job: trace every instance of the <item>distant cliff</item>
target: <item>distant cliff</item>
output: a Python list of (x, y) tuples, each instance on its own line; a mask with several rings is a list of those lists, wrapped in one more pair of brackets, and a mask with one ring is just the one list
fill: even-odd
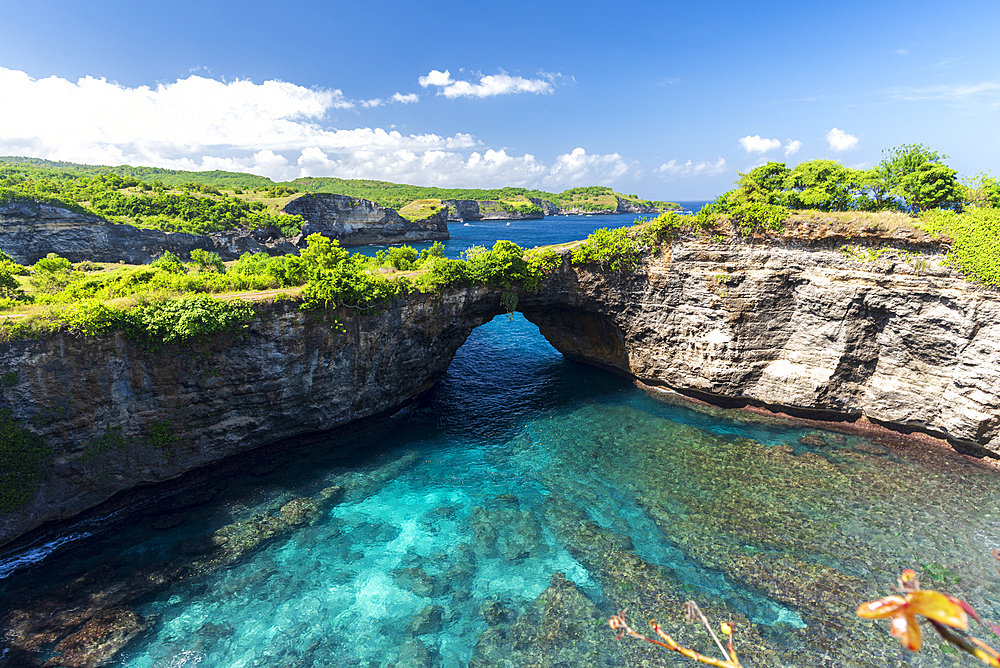
[(112, 223), (95, 216), (76, 212), (62, 207), (36, 202), (0, 202), (0, 249), (22, 264), (31, 264), (53, 252), (74, 262), (85, 261), (105, 262), (148, 263), (168, 250), (186, 260), (193, 249), (200, 248), (219, 253), (224, 260), (231, 260), (246, 252), (265, 252), (278, 255), (298, 251), (293, 239), (283, 238), (274, 228), (245, 229), (241, 228), (205, 235), (166, 232)]
[(304, 195), (287, 204), (284, 211), (302, 215), (306, 222), (300, 235), (286, 238), (275, 228), (267, 227), (250, 230), (244, 227), (203, 235), (172, 233), (112, 223), (96, 216), (45, 203), (26, 201), (0, 203), (0, 249), (22, 264), (32, 264), (49, 253), (55, 253), (72, 261), (121, 262), (132, 264), (148, 263), (168, 251), (186, 260), (195, 248), (216, 252), (225, 260), (236, 260), (241, 254), (262, 252), (274, 255), (296, 253), (305, 246), (305, 237), (315, 232), (340, 241), (342, 245), (389, 244), (448, 239), (449, 235), (445, 216), (441, 215), (425, 220), (412, 222), (400, 217), (395, 210), (378, 206), (367, 200), (337, 195)]
[(447, 220), (451, 222), (486, 220), (507, 220), (540, 219), (545, 217), (545, 209), (533, 202), (536, 211), (520, 211), (511, 206), (505, 207), (502, 202), (490, 200), (462, 200), (450, 199), (441, 201), (442, 205), (448, 208)]
[(321, 193), (304, 195), (293, 200), (283, 207), (286, 213), (300, 215), (307, 221), (302, 230), (303, 238), (315, 232), (337, 240), (344, 246), (408, 243), (449, 239), (449, 234), (446, 219), (443, 215), (436, 215), (424, 220), (410, 221), (400, 216), (396, 210), (378, 205), (368, 200), (342, 195)]
[(562, 215), (573, 214), (596, 214), (600, 215), (633, 213), (638, 214), (649, 214), (675, 210), (679, 211), (683, 208), (673, 203), (665, 203), (665, 205), (655, 205), (643, 204), (615, 195), (615, 206), (609, 206), (574, 204), (559, 207), (557, 213)]

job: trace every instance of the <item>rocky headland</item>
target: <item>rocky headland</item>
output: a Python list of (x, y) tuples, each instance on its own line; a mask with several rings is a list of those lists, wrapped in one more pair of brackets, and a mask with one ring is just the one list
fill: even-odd
[(218, 253), (223, 260), (236, 260), (241, 254), (263, 252), (272, 255), (296, 254), (306, 246), (305, 237), (315, 232), (339, 241), (343, 246), (408, 243), (448, 239), (449, 235), (445, 215), (414, 222), (402, 218), (395, 210), (379, 206), (367, 200), (339, 195), (303, 195), (286, 205), (285, 212), (302, 216), (305, 221), (301, 233), (293, 237), (286, 237), (275, 227), (247, 228), (243, 227), (200, 235), (143, 228), (113, 223), (96, 216), (37, 201), (17, 201), (0, 203), (0, 249), (22, 264), (32, 264), (52, 251), (72, 261), (121, 262), (132, 264), (146, 264), (168, 251), (187, 261), (193, 249), (202, 249)]
[(487, 220), (509, 220), (540, 219), (559, 211), (556, 207), (547, 201), (534, 199), (530, 201), (540, 209), (538, 211), (524, 212), (516, 210), (505, 209), (499, 201), (487, 200), (464, 200), (449, 199), (441, 200), (441, 204), (447, 208), (447, 221), (452, 222)]
[(45, 203), (16, 201), (0, 204), (0, 248), (21, 264), (30, 265), (53, 251), (71, 261), (122, 262), (133, 264), (148, 263), (168, 251), (184, 259), (189, 258), (191, 251), (199, 248), (219, 253), (224, 260), (232, 260), (247, 252), (265, 252), (275, 255), (297, 252), (299, 240), (286, 238), (273, 228), (246, 229), (242, 228), (204, 235), (173, 233), (112, 223), (96, 216)]
[[(867, 242), (886, 248), (875, 261), (862, 261), (839, 250), (848, 233), (823, 222), (799, 222), (782, 235), (751, 241), (720, 237), (683, 239), (648, 256), (639, 270), (619, 272), (564, 262), (537, 292), (520, 294), (518, 307), (564, 355), (659, 386), (726, 405), (750, 404), (804, 415), (877, 422), (902, 432), (921, 431), (947, 439), (963, 452), (1000, 454), (1000, 297), (963, 280), (944, 264), (940, 242), (914, 230), (869, 231)], [(360, 419), (392, 412), (435, 383), (471, 330), (504, 310), (499, 289), (457, 286), (436, 294), (413, 294), (375, 313), (358, 314), (344, 308), (332, 313), (303, 313), (294, 301), (259, 303), (255, 322), (240, 336), (220, 335), (191, 344), (148, 350), (121, 334), (82, 338), (61, 332), (44, 339), (3, 344), (0, 360), (0, 406), (52, 448), (51, 473), (28, 504), (4, 516), (0, 545), (50, 520), (65, 519), (132, 487), (166, 480), (233, 454), (307, 432), (338, 429)], [(108, 450), (107, 434), (121, 435)]]
[(396, 244), (449, 239), (446, 216), (438, 214), (423, 220), (411, 221), (404, 218), (394, 209), (380, 206), (368, 200), (342, 195), (321, 193), (304, 195), (293, 200), (283, 207), (286, 213), (301, 215), (306, 222), (302, 230), (302, 238), (315, 232), (339, 241), (344, 246), (376, 244)]

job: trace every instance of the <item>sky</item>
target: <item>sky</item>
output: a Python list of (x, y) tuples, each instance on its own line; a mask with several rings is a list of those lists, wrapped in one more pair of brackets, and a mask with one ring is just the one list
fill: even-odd
[(673, 2), (548, 2), (415, 2), (263, 1), (81, 2), (37, 0), (0, 3), (0, 153), (105, 165), (130, 164), (193, 170), (225, 169), (288, 180), (301, 176), (339, 176), (448, 187), (520, 186), (558, 192), (576, 186), (603, 185), (648, 199), (707, 200), (731, 188), (738, 174), (771, 160), (794, 164), (823, 157), (857, 168), (875, 166), (886, 148), (918, 142), (950, 157), (944, 161), (963, 177), (1000, 169), (1000, 2), (986, 2)]

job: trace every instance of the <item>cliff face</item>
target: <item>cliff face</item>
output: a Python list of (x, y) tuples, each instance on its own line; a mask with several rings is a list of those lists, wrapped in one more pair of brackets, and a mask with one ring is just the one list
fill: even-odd
[(284, 207), (285, 213), (301, 215), (306, 221), (302, 231), (303, 238), (313, 233), (319, 233), (332, 239), (338, 239), (343, 246), (374, 244), (390, 244), (425, 241), (445, 240), (450, 237), (444, 216), (436, 216), (426, 220), (412, 222), (402, 217), (393, 209), (379, 206), (367, 200), (342, 195), (328, 194), (308, 194), (293, 200)]
[(914, 251), (877, 262), (854, 262), (842, 252), (826, 246), (721, 244), (679, 243), (636, 274), (618, 274), (564, 266), (540, 295), (523, 300), (522, 310), (556, 348), (568, 356), (634, 376), (647, 383), (726, 400), (746, 401), (772, 407), (864, 415), (871, 420), (947, 436), (962, 447), (1000, 452), (1000, 298), (954, 276), (935, 253)]
[(506, 211), (502, 209), (499, 202), (487, 200), (451, 200), (442, 200), (442, 204), (448, 207), (448, 220), (454, 222), (484, 220), (509, 220), (540, 219), (545, 217), (544, 208), (541, 212), (527, 213), (512, 211)]
[[(78, 338), (64, 333), (43, 340), (5, 343), (0, 361), (0, 406), (41, 436), (53, 452), (52, 473), (26, 507), (4, 516), (0, 528), (0, 545), (46, 521), (70, 517), (126, 489), (171, 478), (227, 456), (294, 435), (333, 428), (398, 408), (436, 382), (472, 329), (501, 312), (498, 295), (481, 288), (451, 290), (441, 295), (414, 295), (378, 313), (357, 316), (347, 309), (338, 310), (339, 326), (330, 317), (300, 311), (292, 301), (260, 304), (256, 321), (241, 337), (219, 336), (209, 341), (148, 351), (120, 335)], [(116, 446), (102, 450), (99, 442), (110, 443), (120, 436)]]
[[(657, 207), (638, 204), (629, 200), (616, 197), (617, 203), (615, 207), (597, 210), (586, 210), (580, 207), (559, 208), (555, 213), (562, 214), (597, 214), (601, 215), (614, 214), (640, 213), (644, 214), (658, 213), (662, 210)], [(677, 206), (677, 210), (681, 209), (677, 204), (671, 206)], [(664, 209), (667, 210), (675, 210), (673, 209)]]
[(298, 251), (292, 241), (269, 229), (248, 230), (244, 229), (231, 230), (204, 236), (181, 233), (171, 233), (111, 223), (95, 216), (82, 214), (60, 207), (34, 202), (0, 203), (0, 248), (22, 264), (32, 264), (52, 251), (74, 262), (86, 260), (101, 262), (147, 263), (169, 251), (187, 260), (192, 249), (200, 248), (219, 253), (224, 260), (236, 259), (244, 252), (266, 252), (270, 254), (283, 254)]
[[(876, 262), (855, 262), (835, 247), (842, 237), (804, 227), (769, 243), (683, 241), (648, 259), (639, 271), (619, 273), (564, 263), (536, 293), (520, 295), (519, 308), (565, 356), (627, 374), (649, 383), (727, 401), (867, 416), (871, 420), (946, 436), (962, 448), (1000, 453), (1000, 296), (977, 289), (940, 264), (940, 250), (923, 235), (905, 229), (879, 238), (897, 249)], [(439, 295), (409, 295), (376, 314), (358, 315), (346, 309), (321, 317), (299, 311), (293, 302), (261, 303), (257, 319), (244, 335), (148, 351), (120, 335), (82, 338), (60, 333), (43, 340), (4, 344), (0, 350), (0, 405), (53, 447), (52, 474), (28, 505), (2, 518), (0, 545), (48, 520), (69, 517), (135, 485), (164, 480), (235, 453), (298, 434), (330, 429), (396, 409), (438, 380), (471, 330), (502, 311), (499, 289), (455, 287)]]

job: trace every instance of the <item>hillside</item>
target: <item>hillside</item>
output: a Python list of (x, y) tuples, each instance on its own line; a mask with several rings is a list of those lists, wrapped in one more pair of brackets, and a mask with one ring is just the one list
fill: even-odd
[(0, 157), (0, 201), (31, 199), (59, 204), (80, 212), (91, 213), (112, 221), (171, 232), (178, 231), (200, 234), (243, 226), (251, 228), (272, 226), (294, 235), (302, 221), (283, 214), (282, 208), (299, 193), (333, 193), (366, 199), (384, 207), (405, 211), (409, 219), (412, 212), (441, 206), (441, 200), (471, 200), (496, 203), (492, 209), (520, 214), (644, 212), (678, 209), (677, 204), (640, 199), (636, 196), (616, 193), (610, 188), (598, 186), (571, 189), (560, 193), (509, 187), (498, 189), (456, 189), (416, 186), (371, 180), (348, 180), (329, 177), (301, 178), (281, 184), (257, 175), (221, 171), (193, 172), (146, 167), (86, 165), (20, 157)]

